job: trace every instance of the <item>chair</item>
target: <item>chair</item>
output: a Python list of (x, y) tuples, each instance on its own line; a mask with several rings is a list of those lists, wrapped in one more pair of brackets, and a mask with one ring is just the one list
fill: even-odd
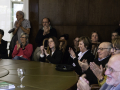
[(45, 38), (43, 41), (43, 45), (46, 50), (47, 50), (48, 46), (48, 38)]
[[(46, 49), (49, 54), (50, 54), (50, 52), (48, 44), (48, 38), (45, 38), (43, 41), (43, 45), (45, 49)], [(48, 62), (49, 64), (49, 62), (46, 58), (46, 62)]]
[(59, 40), (60, 44), (62, 41), (62, 45), (59, 45), (59, 49), (64, 53), (67, 45), (67, 41), (65, 40)]

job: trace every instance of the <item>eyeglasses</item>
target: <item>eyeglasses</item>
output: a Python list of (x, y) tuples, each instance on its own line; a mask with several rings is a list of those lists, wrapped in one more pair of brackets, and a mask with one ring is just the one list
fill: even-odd
[(120, 71), (116, 71), (112, 68), (107, 65), (105, 65), (106, 71), (108, 69), (110, 73), (110, 74), (114, 72), (120, 72)]
[(120, 50), (120, 49), (118, 49), (115, 47), (110, 48), (114, 51)]
[(25, 37), (19, 37), (22, 38), (27, 38)]
[(41, 22), (44, 23), (49, 23), (47, 22)]
[(98, 48), (97, 51), (99, 50), (103, 51), (105, 49), (112, 49), (110, 48)]

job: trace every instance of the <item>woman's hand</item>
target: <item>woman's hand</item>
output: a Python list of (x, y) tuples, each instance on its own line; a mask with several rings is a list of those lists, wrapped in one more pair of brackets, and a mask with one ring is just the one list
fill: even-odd
[(45, 55), (48, 56), (47, 50), (45, 49), (44, 48)]
[(101, 64), (100, 67), (93, 62), (90, 62), (90, 68), (98, 79), (100, 80), (104, 77), (104, 73), (103, 75), (104, 72), (104, 70)]
[(20, 44), (17, 40), (16, 42), (17, 48), (18, 51), (20, 48)]
[(88, 63), (86, 59), (83, 59), (82, 63), (79, 59), (78, 62), (82, 70), (82, 72), (86, 71), (89, 67)]
[(70, 55), (74, 58), (76, 58), (75, 52), (74, 52), (72, 48), (69, 47), (69, 51)]
[(40, 46), (41, 53), (43, 56), (44, 52), (44, 46)]

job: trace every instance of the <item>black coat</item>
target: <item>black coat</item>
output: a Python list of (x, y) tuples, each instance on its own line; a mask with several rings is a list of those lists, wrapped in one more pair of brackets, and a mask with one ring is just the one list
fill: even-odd
[[(88, 64), (93, 61), (94, 61), (94, 56), (91, 52), (91, 50), (88, 50), (83, 56), (80, 60), (81, 61), (83, 61), (83, 59), (87, 59)], [(78, 62), (78, 58), (76, 58), (72, 61), (74, 62), (76, 66), (74, 68), (75, 72), (79, 75), (82, 75), (82, 71), (81, 67), (80, 67)]]
[(46, 57), (41, 58), (40, 56), (39, 62), (40, 61), (45, 62), (47, 60), (45, 60), (46, 58), (49, 62), (50, 60), (50, 63), (56, 64), (60, 64), (62, 59), (63, 54), (61, 50), (55, 50), (55, 51), (52, 56), (50, 55), (49, 55)]
[[(94, 74), (90, 68), (89, 68), (83, 73), (86, 74), (86, 78), (89, 82), (91, 84), (97, 84), (98, 82), (97, 78)], [(100, 61), (97, 59), (94, 60), (95, 63), (100, 66), (101, 64), (103, 67), (103, 69), (108, 62), (110, 57), (109, 55), (108, 57), (104, 59), (101, 61)]]
[(7, 49), (7, 41), (5, 41), (2, 39), (0, 46), (0, 58), (7, 59), (8, 58)]

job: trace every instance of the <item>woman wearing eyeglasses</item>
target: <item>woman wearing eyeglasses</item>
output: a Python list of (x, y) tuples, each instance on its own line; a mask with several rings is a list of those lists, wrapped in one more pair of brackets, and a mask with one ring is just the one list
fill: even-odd
[(120, 53), (120, 37), (113, 39), (112, 42), (112, 46), (113, 46), (111, 50), (112, 55)]
[(21, 43), (20, 43), (17, 41), (13, 51), (12, 56), (14, 60), (29, 60), (30, 62), (30, 58), (31, 56), (33, 51), (33, 47), (31, 43), (30, 45), (28, 42), (28, 36), (29, 38), (28, 34), (24, 33), (21, 33), (21, 38), (20, 36)]

